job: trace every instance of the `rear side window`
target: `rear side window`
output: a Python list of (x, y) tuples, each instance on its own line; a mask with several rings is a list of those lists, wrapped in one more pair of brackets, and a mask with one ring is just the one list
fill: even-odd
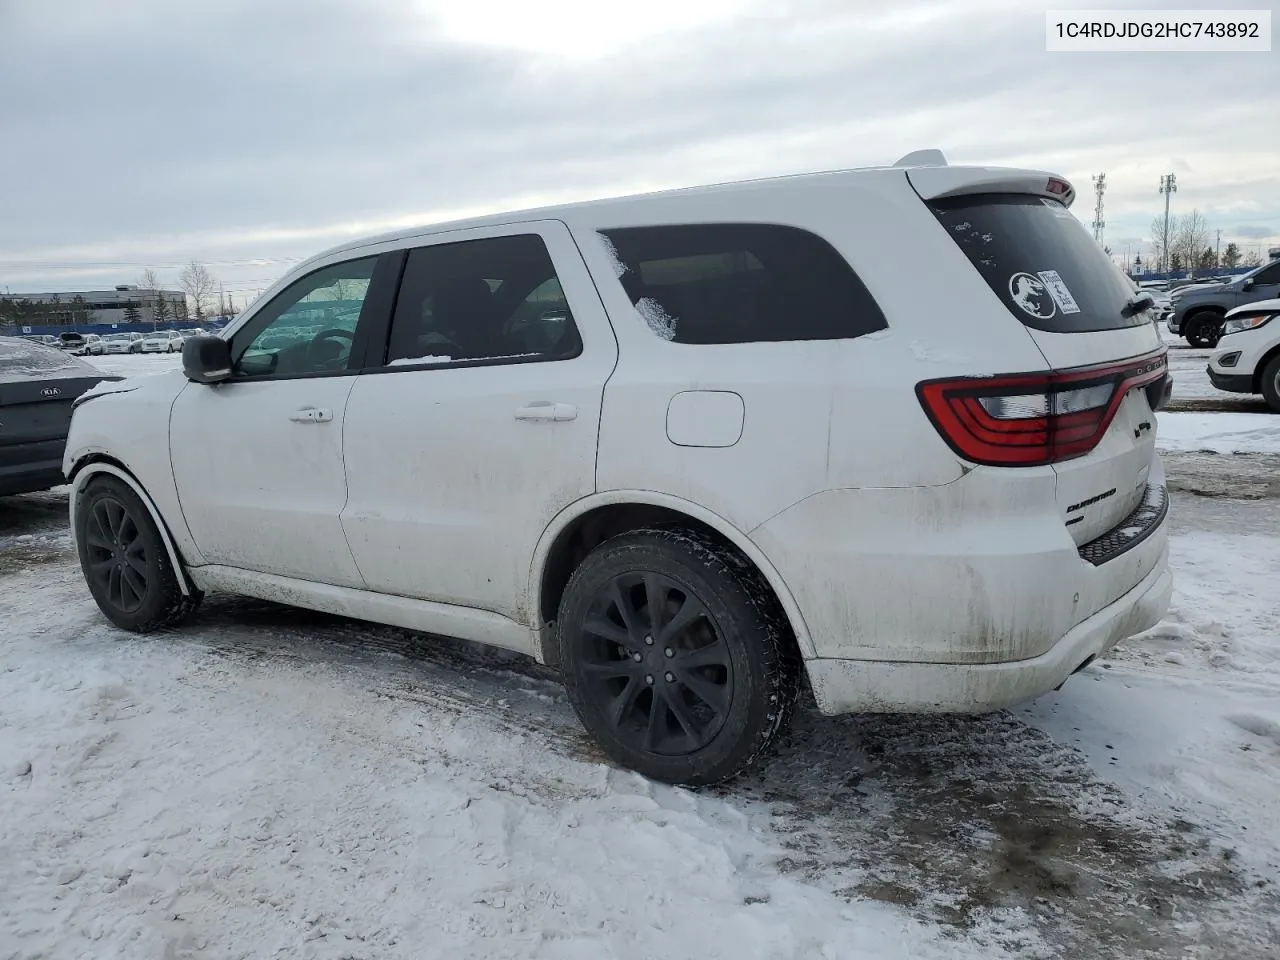
[(1065, 333), (1109, 330), (1142, 325), (1151, 319), (1144, 313), (1131, 314), (1126, 308), (1134, 296), (1133, 287), (1074, 216), (1060, 202), (1032, 195), (971, 195), (934, 201), (929, 204), (938, 220), (1004, 304), (1026, 326), (1040, 330)]
[(848, 339), (888, 327), (883, 312), (849, 264), (827, 241), (807, 231), (789, 226), (758, 224), (689, 224), (602, 230), (615, 258), (615, 272), (639, 314), (657, 336), (677, 343), (702, 344)]
[(410, 250), (394, 314), (387, 360), (392, 365), (428, 365), (571, 360), (582, 352), (581, 340), (550, 255), (542, 238), (535, 234), (520, 234), (434, 245)]

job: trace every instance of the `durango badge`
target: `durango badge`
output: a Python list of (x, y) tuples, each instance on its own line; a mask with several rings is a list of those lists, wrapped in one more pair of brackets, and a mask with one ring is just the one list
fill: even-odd
[(1023, 271), (1012, 275), (1009, 281), (1010, 296), (1015, 304), (1027, 314), (1037, 319), (1044, 320), (1050, 319), (1057, 313), (1057, 305), (1043, 280), (1035, 275)]

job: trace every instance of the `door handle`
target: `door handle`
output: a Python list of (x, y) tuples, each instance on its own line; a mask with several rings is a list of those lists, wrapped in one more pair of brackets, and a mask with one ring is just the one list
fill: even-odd
[(331, 410), (323, 408), (306, 407), (295, 411), (290, 416), (291, 421), (304, 423), (313, 422), (327, 422), (333, 420), (333, 415)]
[(535, 401), (516, 409), (515, 416), (517, 420), (526, 422), (551, 421), (570, 421), (577, 418), (577, 409), (574, 405), (566, 403), (553, 403), (549, 401)]

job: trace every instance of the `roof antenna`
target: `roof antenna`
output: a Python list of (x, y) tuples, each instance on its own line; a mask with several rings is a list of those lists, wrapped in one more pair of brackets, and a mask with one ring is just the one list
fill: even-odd
[(913, 151), (902, 157), (894, 163), (893, 167), (924, 166), (947, 166), (947, 161), (941, 150), (931, 148)]

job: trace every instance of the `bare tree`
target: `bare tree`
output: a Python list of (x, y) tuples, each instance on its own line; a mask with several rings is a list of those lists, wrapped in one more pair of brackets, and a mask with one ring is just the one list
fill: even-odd
[(182, 272), (179, 282), (182, 289), (193, 304), (195, 320), (200, 321), (205, 315), (217, 284), (213, 276), (202, 264), (192, 260)]
[(1244, 258), (1242, 264), (1243, 266), (1251, 268), (1257, 267), (1262, 265), (1262, 258), (1258, 249), (1254, 247)]
[(143, 290), (159, 290), (159, 282), (156, 274), (153, 269), (147, 267), (143, 272), (140, 278), (139, 285)]
[(1180, 259), (1190, 269), (1194, 270), (1204, 249), (1209, 243), (1209, 234), (1206, 219), (1195, 209), (1180, 218), (1173, 248), (1180, 255)]
[(1175, 215), (1169, 217), (1166, 235), (1166, 223), (1163, 216), (1156, 217), (1152, 222), (1150, 236), (1151, 253), (1148, 259), (1149, 265), (1154, 269), (1168, 268), (1169, 258), (1173, 251), (1173, 240), (1177, 235), (1179, 227), (1179, 218)]

